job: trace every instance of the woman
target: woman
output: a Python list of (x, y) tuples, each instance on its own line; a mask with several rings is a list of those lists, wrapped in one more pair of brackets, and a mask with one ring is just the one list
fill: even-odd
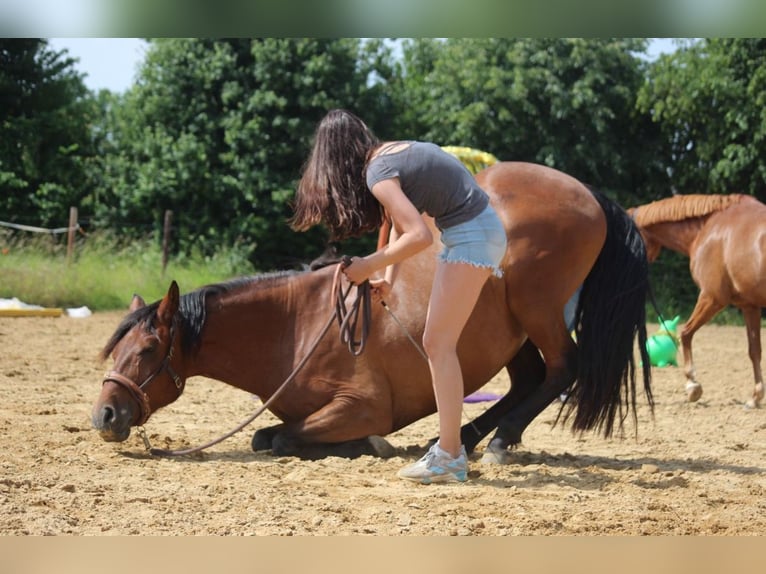
[[(332, 110), (319, 122), (311, 152), (297, 190), (292, 228), (303, 231), (318, 223), (326, 223), (335, 241), (378, 229), (385, 219), (392, 221), (388, 245), (365, 257), (355, 257), (343, 271), (350, 282), (358, 284), (370, 279), (374, 297), (385, 300), (395, 284), (397, 264), (430, 246), (434, 239), (420, 213), (426, 213), (434, 218), (444, 245), (435, 272), (422, 342), (428, 359), (439, 417), (439, 439), (420, 460), (398, 472), (399, 477), (424, 483), (466, 481), (468, 468), (466, 452), (460, 441), (463, 383), (457, 352), (458, 339), (490, 274), (501, 275), (500, 264), (506, 249), (505, 231), (486, 194), (461, 162), (432, 143), (412, 141), (380, 142), (360, 118), (345, 110)], [(383, 270), (385, 277), (371, 279), (375, 273)]]

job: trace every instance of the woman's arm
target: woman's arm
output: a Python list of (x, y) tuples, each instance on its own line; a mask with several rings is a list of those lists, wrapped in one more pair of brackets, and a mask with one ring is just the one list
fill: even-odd
[[(399, 267), (399, 262), (387, 266), (385, 271), (384, 278), (392, 287), (398, 273)], [(389, 235), (389, 240), (388, 244), (394, 243), (398, 239), (399, 235), (399, 231), (397, 228), (396, 223), (392, 221), (391, 227)]]
[[(386, 246), (363, 258), (352, 258), (352, 264), (343, 270), (349, 280), (358, 284), (367, 279), (377, 271), (388, 268), (429, 247), (433, 242), (433, 237), (422, 216), (402, 191), (398, 177), (380, 181), (374, 185), (371, 191), (380, 202), (393, 221), (390, 241)], [(393, 268), (385, 271), (395, 278), (397, 269)]]

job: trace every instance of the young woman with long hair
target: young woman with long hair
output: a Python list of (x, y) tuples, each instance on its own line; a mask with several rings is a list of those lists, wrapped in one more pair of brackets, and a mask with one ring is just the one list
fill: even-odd
[[(358, 284), (369, 279), (376, 299), (385, 300), (395, 285), (397, 264), (430, 246), (434, 239), (421, 214), (426, 213), (435, 219), (444, 247), (439, 256), (429, 301), (423, 343), (428, 359), (439, 417), (439, 439), (419, 461), (399, 471), (399, 477), (424, 483), (463, 481), (467, 480), (468, 466), (466, 451), (459, 441), (464, 392), (462, 376), (457, 353), (457, 341), (490, 274), (501, 275), (500, 264), (506, 249), (505, 231), (486, 194), (461, 162), (433, 143), (405, 140), (382, 143), (360, 118), (347, 110), (335, 109), (326, 114), (317, 127), (312, 148), (297, 189), (291, 226), (300, 232), (323, 222), (328, 228), (334, 241), (379, 229), (385, 218), (391, 221), (389, 244), (364, 257), (355, 257), (343, 271), (350, 282)], [(373, 277), (383, 270), (383, 277)]]

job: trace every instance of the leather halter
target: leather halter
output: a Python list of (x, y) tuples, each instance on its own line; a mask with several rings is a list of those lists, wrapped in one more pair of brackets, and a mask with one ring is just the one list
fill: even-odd
[(173, 356), (173, 349), (175, 338), (175, 331), (174, 326), (171, 326), (170, 333), (170, 340), (167, 354), (159, 365), (152, 373), (148, 375), (140, 385), (135, 383), (132, 379), (122, 374), (115, 371), (108, 371), (104, 376), (102, 380), (102, 385), (107, 382), (113, 382), (126, 389), (136, 402), (139, 408), (139, 418), (134, 426), (141, 426), (147, 421), (152, 411), (150, 405), (149, 398), (144, 389), (156, 377), (163, 371), (167, 371), (174, 383), (178, 391), (178, 399), (184, 390), (185, 382), (169, 364)]

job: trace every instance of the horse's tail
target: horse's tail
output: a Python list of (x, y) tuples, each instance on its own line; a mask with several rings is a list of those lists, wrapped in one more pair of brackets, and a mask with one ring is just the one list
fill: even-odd
[(634, 356), (634, 343), (637, 336), (643, 371), (643, 385), (648, 402), (653, 411), (654, 403), (651, 388), (650, 363), (646, 349), (646, 299), (649, 291), (648, 264), (644, 243), (634, 222), (621, 207), (596, 190), (590, 190), (603, 209), (607, 222), (607, 233), (604, 245), (582, 288), (575, 316), (575, 332), (578, 349), (578, 369), (577, 378), (570, 395), (574, 415), (573, 429), (582, 431), (596, 428), (608, 437), (613, 433), (617, 421), (620, 431), (630, 411), (636, 423), (636, 368)]

